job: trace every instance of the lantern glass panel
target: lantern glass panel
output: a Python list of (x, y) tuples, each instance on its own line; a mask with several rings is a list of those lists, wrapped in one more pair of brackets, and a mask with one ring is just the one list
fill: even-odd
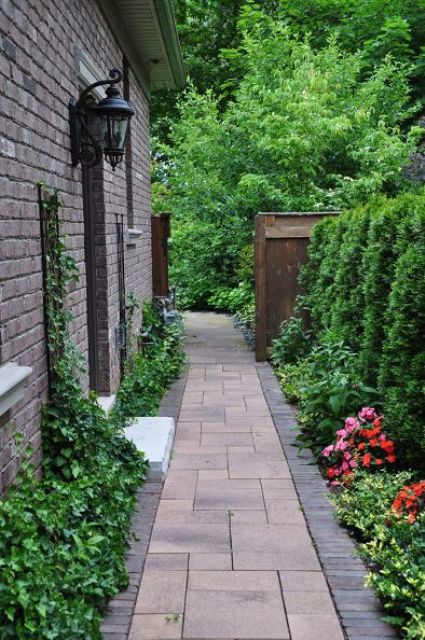
[(104, 149), (122, 151), (124, 147), (129, 120), (127, 115), (110, 114), (105, 117), (101, 117), (102, 143), (102, 148)]

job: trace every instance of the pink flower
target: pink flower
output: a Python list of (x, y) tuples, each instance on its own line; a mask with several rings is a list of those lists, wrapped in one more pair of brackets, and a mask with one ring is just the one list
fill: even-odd
[(378, 416), (375, 410), (375, 408), (371, 407), (363, 407), (359, 413), (358, 414), (359, 420), (363, 423), (367, 421), (371, 421), (377, 418)]
[(345, 460), (342, 464), (342, 468), (343, 472), (349, 471), (350, 467), (348, 463)]
[(334, 450), (334, 445), (329, 445), (329, 446), (324, 449), (323, 448), (322, 454), (323, 456), (328, 458), (330, 455)]
[(351, 461), (350, 459), (349, 465), (351, 468), (355, 468), (357, 465), (357, 461), (353, 459)]
[(348, 461), (352, 458), (352, 454), (348, 452), (345, 452), (344, 455), (344, 459)]
[(350, 433), (351, 433), (358, 428), (359, 428), (359, 422), (353, 417), (348, 417), (345, 422), (345, 428), (349, 434)]
[(335, 447), (335, 451), (343, 451), (348, 447), (348, 443), (347, 442), (343, 440), (339, 440), (336, 444)]
[(343, 429), (336, 431), (336, 435), (342, 438), (346, 437), (348, 434), (347, 430)]

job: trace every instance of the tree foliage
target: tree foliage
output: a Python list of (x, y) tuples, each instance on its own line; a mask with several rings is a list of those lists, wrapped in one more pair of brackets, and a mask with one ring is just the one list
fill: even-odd
[(254, 216), (260, 211), (320, 211), (351, 207), (382, 191), (395, 194), (405, 184), (401, 171), (415, 145), (416, 129), (403, 133), (400, 128), (412, 114), (407, 67), (388, 57), (371, 72), (366, 73), (367, 64), (360, 52), (346, 53), (334, 37), (320, 49), (314, 48), (309, 38), (301, 38), (280, 21), (272, 19), (254, 7), (244, 7), (239, 21), (240, 44), (233, 54), (244, 74), (230, 101), (224, 108), (212, 91), (201, 93), (192, 85), (179, 103), (179, 117), (172, 127), (171, 145), (161, 145), (156, 160), (156, 207), (174, 211), (173, 277), (186, 293), (187, 304), (204, 306), (219, 288), (238, 285), (237, 269), (240, 252), (252, 238)]

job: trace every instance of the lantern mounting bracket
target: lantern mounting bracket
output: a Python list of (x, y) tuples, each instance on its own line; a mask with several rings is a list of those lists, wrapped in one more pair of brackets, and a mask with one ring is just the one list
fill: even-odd
[[(121, 140), (121, 144), (114, 148), (112, 142), (111, 125), (107, 122), (107, 129), (109, 136), (105, 149), (100, 141), (96, 139), (89, 125), (89, 120), (99, 117), (118, 116), (125, 118), (129, 121), (134, 112), (128, 103), (120, 96), (119, 91), (114, 85), (122, 81), (123, 75), (119, 69), (112, 69), (109, 74), (109, 79), (97, 81), (84, 89), (78, 99), (71, 98), (69, 102), (69, 114), (71, 145), (71, 161), (73, 168), (79, 164), (90, 167), (97, 165), (101, 160), (103, 152), (115, 171), (116, 166), (122, 159), (124, 152), (123, 148), (125, 139), (125, 134)], [(96, 87), (109, 85), (106, 91), (107, 98), (97, 103), (92, 92)]]

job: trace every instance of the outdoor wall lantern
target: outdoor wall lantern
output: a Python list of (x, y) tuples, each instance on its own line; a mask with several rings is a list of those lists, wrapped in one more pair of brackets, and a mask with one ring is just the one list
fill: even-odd
[[(80, 163), (86, 166), (93, 166), (99, 163), (103, 153), (106, 159), (111, 165), (113, 170), (121, 162), (124, 155), (124, 148), (129, 126), (130, 119), (134, 114), (134, 110), (122, 96), (116, 85), (121, 81), (123, 76), (121, 70), (113, 69), (109, 73), (110, 79), (96, 82), (84, 89), (78, 100), (71, 99), (69, 104), (70, 120), (72, 166), (76, 166)], [(106, 97), (97, 102), (92, 93), (94, 88), (107, 84)]]

